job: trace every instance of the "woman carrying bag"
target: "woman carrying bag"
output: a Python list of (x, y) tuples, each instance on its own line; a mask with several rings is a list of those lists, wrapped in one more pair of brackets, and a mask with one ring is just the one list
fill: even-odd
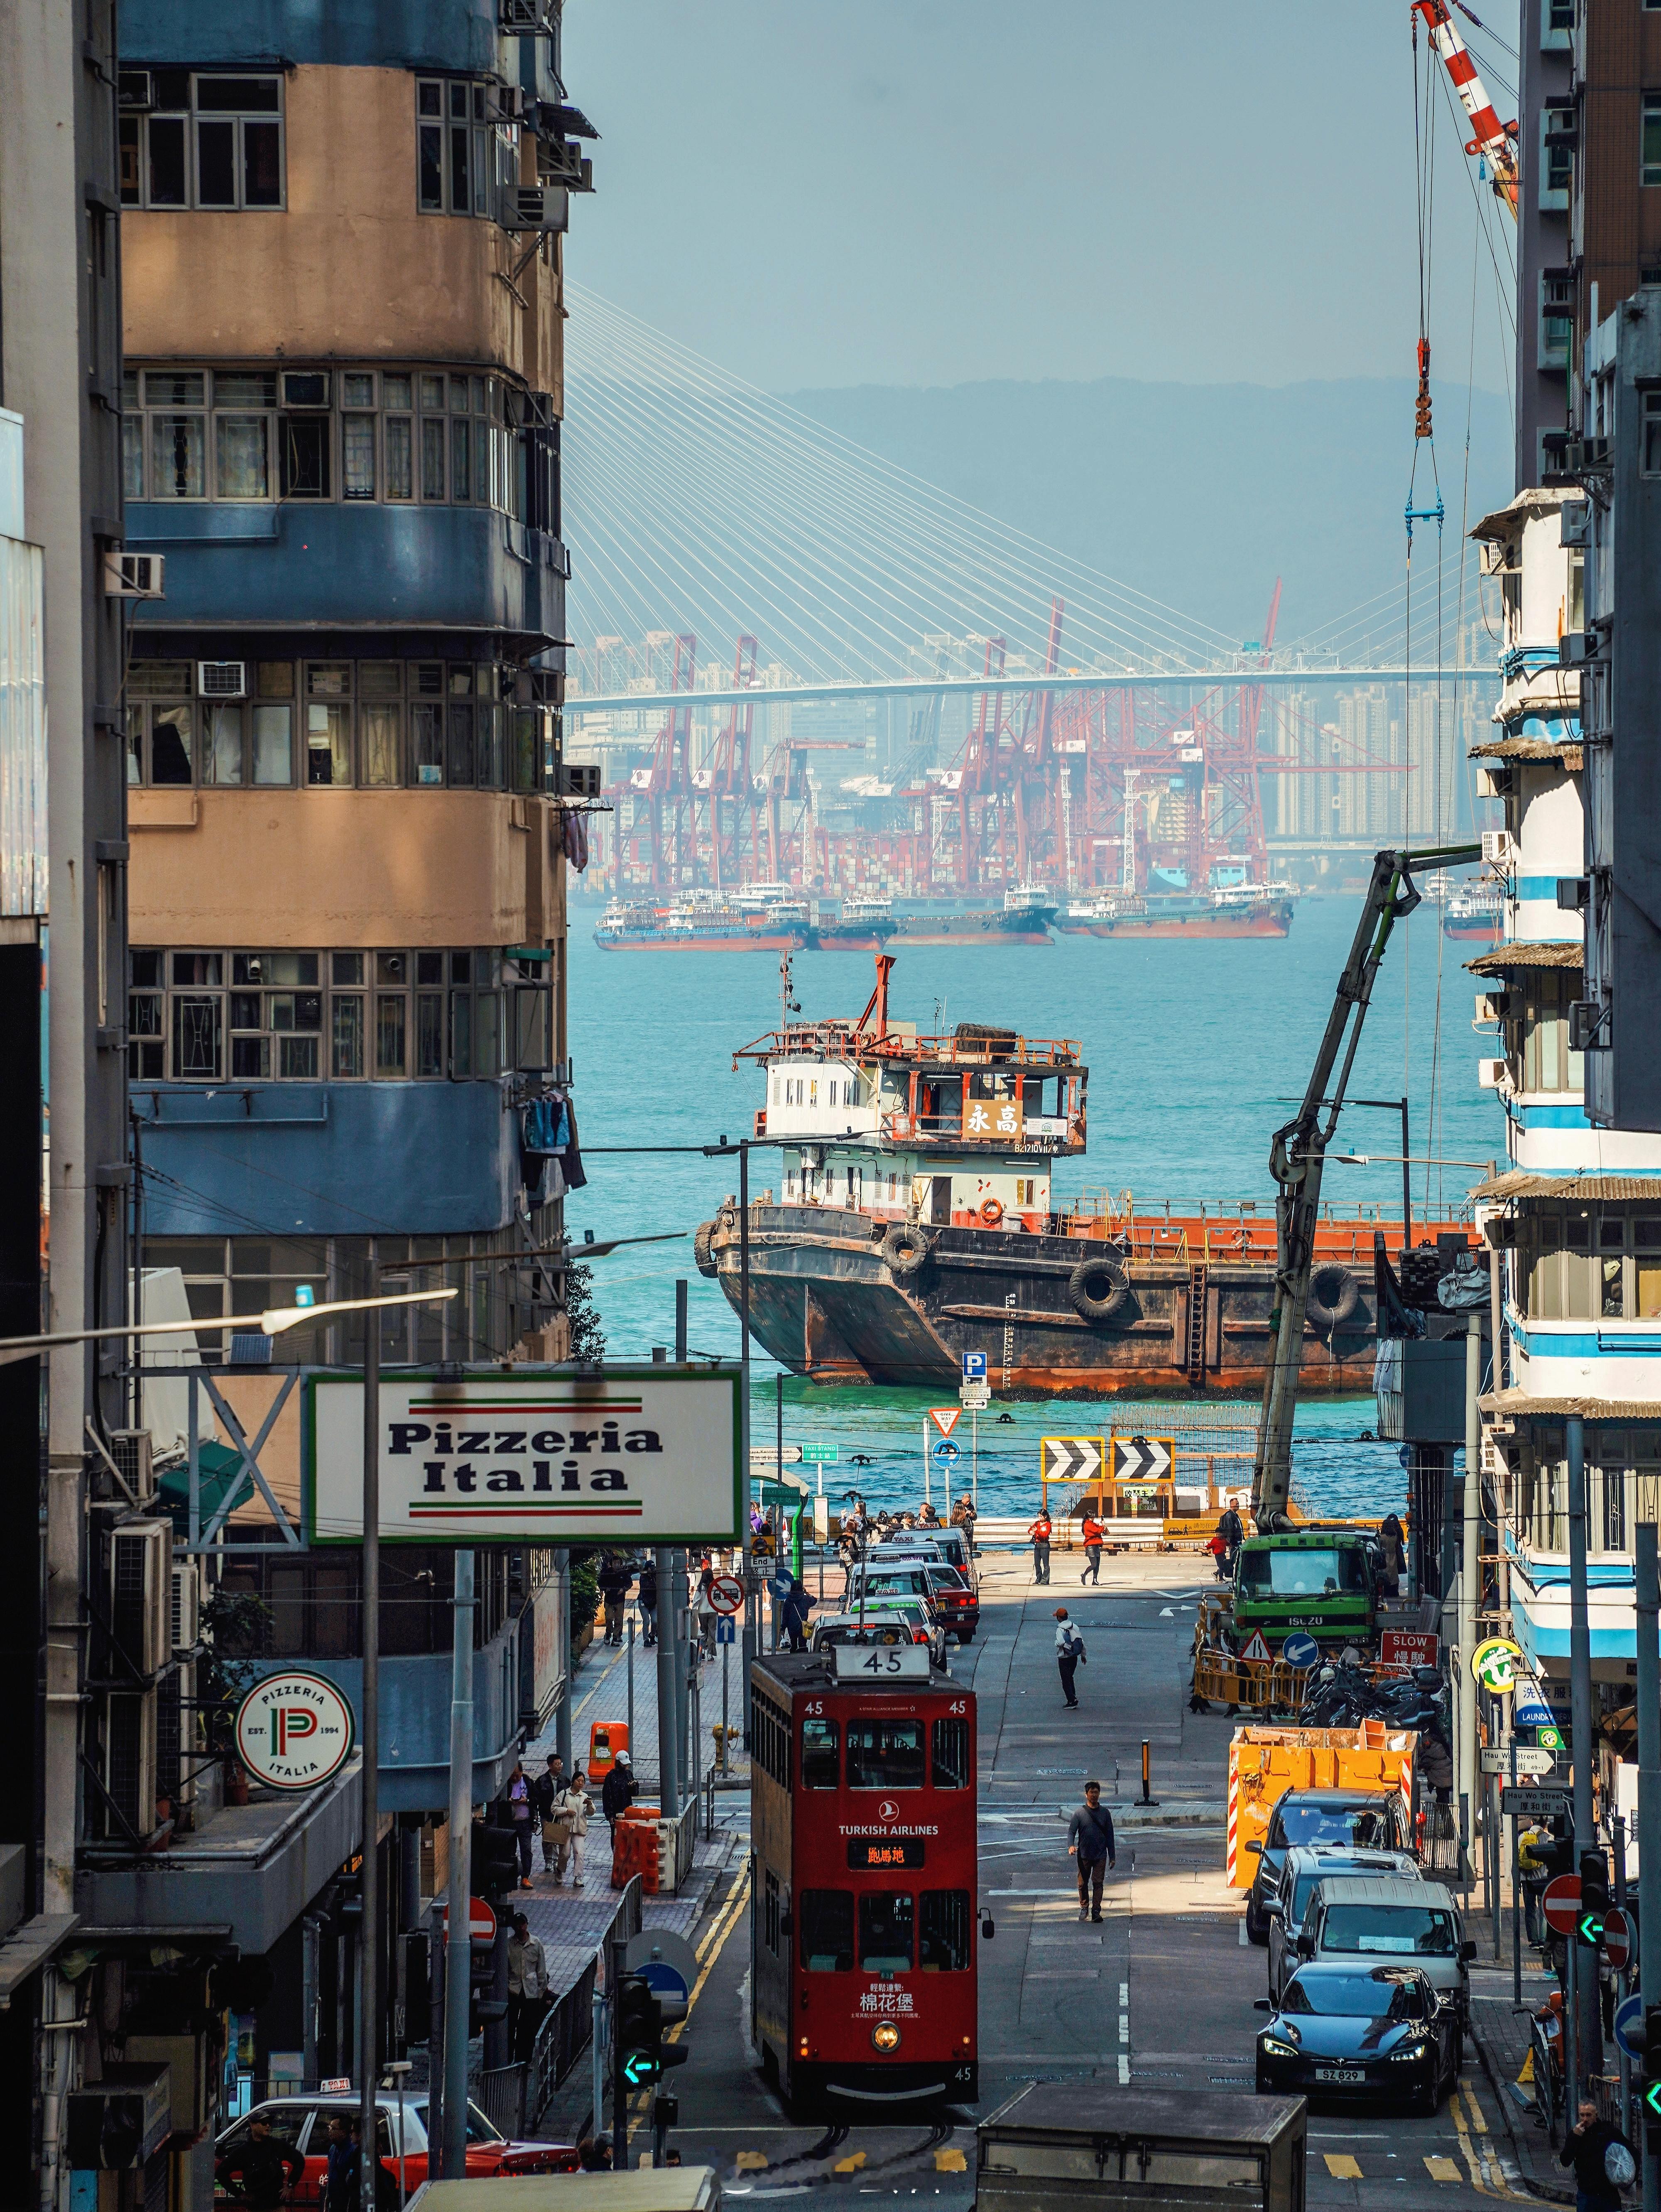
[(556, 1862), (554, 1879), (557, 1887), (562, 1883), (568, 1855), (571, 1866), (574, 1888), (583, 1887), (582, 1844), (595, 1808), (587, 1790), (585, 1771), (579, 1766), (574, 1769), (569, 1783), (556, 1804)]

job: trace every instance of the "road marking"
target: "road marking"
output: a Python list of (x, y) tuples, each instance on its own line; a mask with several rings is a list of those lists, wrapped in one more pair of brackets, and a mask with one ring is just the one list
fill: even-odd
[(947, 2148), (936, 2150), (934, 2154), (934, 2171), (941, 2172), (963, 2172), (967, 2171), (966, 2155), (961, 2149)]
[(1457, 2183), (1463, 2179), (1457, 2163), (1454, 2159), (1443, 2154), (1426, 2154), (1423, 2162), (1432, 2179), (1436, 2181)]
[(1238, 1943), (1241, 1948), (1246, 1948), (1250, 1944), (1244, 1915), (1238, 1920)]
[(766, 2154), (757, 2151), (740, 2151), (736, 2154), (735, 2164), (736, 2169), (740, 2172), (765, 2170), (769, 2166), (770, 2161)]
[(1128, 2007), (1129, 2002), (1129, 1982), (1120, 1982), (1118, 2002), (1122, 2008)]
[(1324, 2160), (1330, 2177), (1335, 2179), (1358, 2180), (1362, 2178), (1360, 2166), (1352, 2155), (1339, 2154), (1323, 2154)]
[(1118, 2060), (1119, 2081), (1121, 2086), (1128, 2086), (1130, 2080), (1130, 2063), (1129, 2055), (1121, 2051)]

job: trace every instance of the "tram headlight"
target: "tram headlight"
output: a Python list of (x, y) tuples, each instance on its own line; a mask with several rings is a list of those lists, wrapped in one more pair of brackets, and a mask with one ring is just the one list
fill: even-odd
[(872, 2041), (874, 2048), (882, 2052), (891, 2052), (899, 2048), (901, 2035), (898, 2027), (891, 2021), (881, 2021), (874, 2026), (872, 2032)]

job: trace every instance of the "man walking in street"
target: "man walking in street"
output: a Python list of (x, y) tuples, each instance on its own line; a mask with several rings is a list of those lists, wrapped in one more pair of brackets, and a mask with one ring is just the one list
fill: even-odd
[(639, 1785), (633, 1776), (630, 1759), (627, 1752), (620, 1750), (602, 1785), (601, 1810), (607, 1821), (614, 1845), (616, 1824), (638, 1794)]
[(1232, 1504), (1226, 1507), (1219, 1520), (1217, 1533), (1226, 1547), (1218, 1565), (1219, 1579), (1232, 1579), (1236, 1556), (1244, 1535), (1243, 1525), (1238, 1513)]
[(1028, 1540), (1032, 1545), (1035, 1584), (1047, 1584), (1050, 1580), (1050, 1560), (1052, 1528), (1048, 1515), (1041, 1512), (1029, 1528)]
[(1087, 1581), (1098, 1586), (1101, 1553), (1104, 1534), (1104, 1524), (1092, 1510), (1086, 1509), (1083, 1516), (1081, 1533), (1086, 1559), (1086, 1568), (1080, 1577), (1081, 1586)]
[(1077, 1710), (1079, 1704), (1074, 1687), (1074, 1677), (1077, 1666), (1086, 1661), (1085, 1645), (1081, 1635), (1071, 1622), (1066, 1608), (1056, 1608), (1055, 1618), (1056, 1622), (1056, 1645), (1058, 1667), (1067, 1706)]
[(1619, 2212), (1623, 2188), (1635, 2179), (1637, 2169), (1630, 2145), (1618, 2129), (1599, 2117), (1597, 2104), (1589, 2099), (1580, 2101), (1578, 2124), (1568, 2136), (1560, 2155), (1560, 2165), (1574, 2169), (1577, 2212)]
[(514, 1913), (508, 1948), (508, 2025), (510, 2060), (514, 2063), (527, 2059), (547, 2006), (548, 1977), (544, 1945), (531, 1933), (527, 1917), (522, 1911)]
[(563, 1761), (557, 1753), (549, 1758), (543, 1774), (533, 1780), (531, 1785), (533, 1815), (540, 1834), (544, 1873), (554, 1871), (555, 1839), (553, 1826), (557, 1801), (563, 1796), (564, 1786)]
[(1116, 1864), (1116, 1842), (1110, 1813), (1101, 1802), (1101, 1783), (1092, 1779), (1086, 1783), (1083, 1805), (1074, 1814), (1068, 1832), (1068, 1852), (1076, 1861), (1080, 1921), (1101, 1922), (1103, 1887), (1106, 1871)]
[(657, 1578), (655, 1560), (649, 1557), (640, 1569), (636, 1596), (642, 1623), (642, 1644), (645, 1648), (654, 1647), (657, 1639), (656, 1617), (658, 1602)]
[(276, 2212), (304, 2175), (304, 2162), (291, 2140), (273, 2135), (269, 2113), (257, 2111), (251, 2115), (247, 2139), (219, 2159), (215, 2170), (215, 2182), (229, 2195), (233, 2202), (250, 2208), (250, 2212)]

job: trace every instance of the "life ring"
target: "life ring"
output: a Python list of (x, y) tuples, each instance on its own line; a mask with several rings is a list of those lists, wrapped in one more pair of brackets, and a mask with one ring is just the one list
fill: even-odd
[(713, 1221), (707, 1221), (699, 1224), (694, 1232), (693, 1255), (697, 1270), (704, 1277), (714, 1278), (718, 1274), (718, 1267), (712, 1252), (712, 1238), (716, 1224)]
[(1334, 1261), (1317, 1267), (1311, 1276), (1305, 1307), (1306, 1318), (1320, 1334), (1330, 1335), (1355, 1314), (1360, 1300), (1360, 1289), (1354, 1274), (1347, 1267)]
[(1129, 1278), (1123, 1261), (1115, 1255), (1102, 1255), (1081, 1260), (1073, 1269), (1068, 1281), (1068, 1295), (1077, 1314), (1088, 1322), (1103, 1322), (1118, 1313), (1129, 1297)]
[(997, 1227), (1003, 1218), (1005, 1209), (1001, 1200), (995, 1196), (990, 1196), (983, 1201), (979, 1210), (979, 1218), (983, 1226), (989, 1229)]
[(916, 1274), (924, 1265), (930, 1255), (933, 1241), (926, 1230), (917, 1224), (896, 1224), (885, 1235), (881, 1248), (881, 1255), (893, 1275), (903, 1277)]

